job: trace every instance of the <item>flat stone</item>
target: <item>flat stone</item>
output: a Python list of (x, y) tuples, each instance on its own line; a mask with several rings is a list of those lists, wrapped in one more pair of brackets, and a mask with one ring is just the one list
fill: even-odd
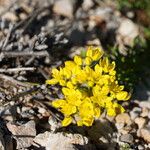
[(94, 5), (93, 1), (91, 0), (84, 0), (82, 4), (82, 6), (83, 10), (87, 11), (88, 10)]
[(117, 115), (115, 119), (116, 121), (116, 123), (123, 124), (121, 123), (125, 124), (130, 125), (132, 124), (132, 121), (128, 113), (124, 113)]
[(150, 109), (150, 101), (143, 101), (139, 103), (139, 106), (143, 108), (146, 108)]
[(132, 135), (130, 134), (123, 134), (125, 135), (121, 135), (120, 140), (120, 141), (128, 143), (133, 143), (134, 139)]
[(148, 108), (142, 108), (142, 113), (139, 115), (142, 117), (148, 117), (148, 115), (150, 111), (149, 112)]
[(12, 123), (7, 123), (7, 127), (10, 132), (14, 135), (14, 137), (16, 140), (17, 147), (15, 148), (19, 149), (26, 148), (31, 146), (33, 142), (33, 139), (36, 135), (35, 123), (34, 121), (30, 121), (25, 124), (18, 126), (20, 125), (10, 124)]
[(73, 2), (70, 0), (58, 0), (60, 1), (55, 1), (53, 9), (54, 13), (65, 16), (65, 17), (72, 18), (73, 16)]
[(142, 117), (139, 117), (135, 118), (135, 123), (137, 124), (139, 129), (144, 127), (144, 126), (146, 123), (146, 119)]
[(139, 116), (142, 111), (143, 110), (139, 107), (134, 107), (130, 112), (131, 119), (133, 120), (137, 117)]
[(138, 150), (144, 150), (145, 149), (144, 146), (140, 145), (138, 145)]
[(2, 19), (11, 20), (9, 21), (15, 22), (19, 19), (17, 17), (14, 13), (10, 12), (5, 13), (2, 17)]
[(79, 134), (73, 134), (61, 133), (63, 132), (59, 133), (53, 133), (46, 131), (47, 132), (38, 135), (34, 138), (34, 142), (46, 148), (46, 150), (60, 150), (61, 147), (61, 150), (76, 150), (76, 147), (75, 149), (74, 144), (81, 145), (86, 145), (88, 143), (88, 139), (85, 137)]
[[(125, 38), (125, 41), (128, 45), (129, 43), (134, 42), (133, 41), (136, 36), (138, 36), (139, 32), (139, 30), (136, 24), (135, 24), (129, 19), (122, 19), (120, 25), (119, 29), (118, 30), (118, 34)], [(130, 42), (128, 43), (126, 42)], [(132, 41), (129, 41), (130, 40)]]
[(142, 128), (140, 131), (140, 135), (143, 139), (149, 143), (150, 143), (150, 127), (146, 128)]

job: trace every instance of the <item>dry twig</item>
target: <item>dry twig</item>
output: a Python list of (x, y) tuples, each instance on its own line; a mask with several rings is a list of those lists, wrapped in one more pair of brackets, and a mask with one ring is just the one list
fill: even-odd
[(0, 55), (8, 58), (15, 57), (24, 57), (31, 56), (38, 57), (42, 57), (49, 56), (48, 52), (46, 51), (37, 51), (35, 52), (31, 51), (27, 51), (17, 52), (19, 51), (7, 52), (4, 51), (0, 53)]
[(24, 67), (22, 68), (12, 68), (4, 69), (0, 69), (0, 73), (6, 73), (13, 72), (26, 71), (32, 71), (36, 69), (33, 67)]
[(15, 85), (18, 85), (24, 87), (31, 87), (31, 84), (25, 83), (18, 81), (11, 77), (6, 75), (0, 74), (0, 79), (3, 80), (8, 81)]

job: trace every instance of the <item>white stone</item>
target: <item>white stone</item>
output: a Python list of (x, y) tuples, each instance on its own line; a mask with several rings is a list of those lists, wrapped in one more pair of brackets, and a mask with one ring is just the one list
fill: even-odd
[(53, 10), (56, 14), (62, 15), (66, 17), (71, 18), (73, 17), (73, 4), (71, 0), (58, 0), (60, 1), (55, 1), (54, 5)]
[(45, 132), (45, 133), (37, 135), (34, 140), (35, 142), (36, 143), (46, 148), (46, 150), (73, 150), (77, 149), (74, 146), (74, 144), (82, 145), (86, 145), (88, 143), (88, 139), (79, 134), (73, 134), (61, 133), (57, 133)]

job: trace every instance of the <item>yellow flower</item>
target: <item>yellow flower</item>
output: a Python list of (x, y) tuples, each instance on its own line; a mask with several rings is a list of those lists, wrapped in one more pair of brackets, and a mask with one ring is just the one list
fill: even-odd
[(99, 65), (103, 68), (103, 70), (105, 73), (109, 73), (111, 75), (115, 75), (116, 73), (115, 69), (114, 71), (115, 67), (115, 62), (109, 63), (109, 61), (107, 57), (104, 58), (99, 61)]
[(65, 116), (62, 122), (62, 126), (67, 126), (73, 122), (76, 122), (78, 126), (91, 126), (96, 118), (100, 117), (101, 113), (105, 110), (107, 111), (107, 115), (114, 116), (125, 111), (125, 110), (121, 105), (116, 102), (118, 101), (125, 100), (129, 99), (131, 95), (126, 91), (124, 91), (124, 86), (119, 84), (116, 77), (115, 62), (109, 62), (108, 58), (103, 57), (103, 51), (99, 48), (89, 47), (86, 54), (85, 58), (81, 58), (80, 56), (75, 56), (73, 61), (66, 61), (65, 66), (59, 69), (52, 69), (52, 79), (46, 80), (46, 84), (57, 84), (61, 85), (61, 90), (64, 97), (63, 99), (59, 99), (52, 102), (52, 106), (58, 109)]
[(102, 57), (104, 52), (103, 51), (103, 50), (97, 47), (96, 48), (92, 47), (89, 47), (87, 51), (86, 56), (91, 58), (93, 61), (97, 61), (98, 60)]
[(52, 77), (54, 77), (50, 80), (46, 80), (46, 84), (57, 84), (58, 83), (63, 86), (67, 83), (66, 82), (63, 76), (63, 71), (61, 67), (60, 70), (60, 71), (56, 69), (52, 69)]

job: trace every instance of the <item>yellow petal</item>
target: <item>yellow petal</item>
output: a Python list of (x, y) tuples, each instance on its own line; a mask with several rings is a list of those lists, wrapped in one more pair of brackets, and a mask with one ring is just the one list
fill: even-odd
[(78, 65), (82, 65), (82, 58), (81, 57), (76, 55), (74, 58), (74, 62)]
[(65, 62), (65, 66), (67, 69), (71, 69), (70, 70), (76, 66), (76, 64), (72, 61), (67, 61)]
[(114, 108), (108, 108), (107, 111), (107, 115), (110, 116), (116, 116), (116, 112)]
[(122, 91), (116, 94), (117, 101), (118, 100), (127, 100), (131, 97), (128, 95), (128, 92), (124, 91)]
[(68, 81), (66, 86), (71, 89), (74, 88), (74, 84), (73, 86), (72, 82)]
[(52, 102), (52, 106), (56, 108), (59, 108), (66, 104), (66, 101), (61, 99), (57, 100), (56, 100)]
[(82, 120), (78, 120), (77, 123), (78, 126), (83, 126), (83, 124)]
[(65, 78), (70, 79), (71, 77), (71, 71), (69, 69), (65, 68), (63, 68), (63, 76), (64, 74)]
[(120, 104), (116, 103), (115, 104), (114, 102), (113, 107), (115, 110), (116, 114), (119, 114), (125, 112), (125, 110)]
[(96, 107), (94, 110), (94, 116), (98, 118), (99, 118), (101, 112), (99, 107)]
[(92, 57), (92, 47), (88, 47), (86, 55), (88, 57)]
[(94, 68), (95, 72), (100, 75), (102, 75), (102, 67), (101, 67), (97, 64)]
[(85, 63), (86, 65), (90, 65), (92, 63), (92, 59), (90, 57), (86, 57), (85, 59)]
[(93, 60), (95, 60), (95, 61), (100, 59), (102, 57), (103, 53), (103, 52), (100, 48), (97, 48), (93, 49), (93, 55), (92, 53), (93, 57), (92, 55)]
[(68, 126), (70, 123), (71, 125), (72, 119), (73, 121), (72, 117), (68, 116), (70, 117), (65, 117), (63, 121), (62, 122), (62, 126)]
[(63, 87), (65, 88), (62, 88), (62, 91), (64, 95), (66, 95), (70, 94), (71, 89), (67, 88)]
[(55, 68), (52, 69), (52, 74), (54, 75), (59, 73), (59, 71)]
[(46, 80), (46, 84), (48, 84), (53, 85), (58, 83), (58, 80), (56, 79), (49, 79), (51, 80)]
[(88, 118), (83, 118), (82, 120), (84, 125), (87, 126), (92, 126), (94, 119), (93, 117), (86, 117)]
[(61, 110), (62, 113), (68, 116), (68, 115), (72, 115), (72, 114), (76, 113), (76, 110), (77, 112), (76, 106), (71, 105), (67, 103), (67, 104), (64, 105)]
[(96, 61), (100, 59), (102, 56), (104, 52), (103, 51), (103, 50), (98, 47), (89, 47), (86, 54), (87, 57), (91, 57), (92, 59), (92, 60)]
[(64, 80), (59, 80), (59, 84), (62, 86), (65, 86), (66, 85), (66, 81)]

